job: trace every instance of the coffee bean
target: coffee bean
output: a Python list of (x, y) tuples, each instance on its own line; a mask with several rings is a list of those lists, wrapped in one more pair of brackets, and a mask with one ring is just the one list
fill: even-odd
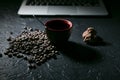
[(26, 51), (25, 54), (30, 55), (30, 52), (28, 51)]
[(34, 30), (39, 32), (41, 30), (38, 29), (36, 29)]
[(12, 58), (10, 57), (12, 57), (12, 53), (8, 53), (8, 57)]
[(59, 51), (54, 51), (55, 54), (59, 53), (57, 52)]
[(42, 59), (38, 62), (43, 63), (43, 59)]
[(51, 46), (51, 48), (56, 48), (53, 46)]
[(10, 48), (13, 49), (13, 52), (18, 50), (17, 49), (17, 48), (13, 46), (13, 47)]
[(28, 57), (26, 56), (24, 56), (24, 60), (28, 60)]
[(50, 56), (52, 56), (56, 53), (52, 52), (51, 51)]
[(8, 55), (9, 52), (4, 52), (5, 55)]
[(8, 41), (12, 41), (12, 38), (10, 37), (6, 40)]
[(43, 59), (43, 62), (47, 60), (46, 57), (43, 56), (42, 61)]
[(10, 34), (13, 34), (13, 32), (10, 32)]
[(51, 54), (54, 54), (56, 52), (53, 50), (52, 49)]
[(35, 69), (36, 67), (36, 65), (34, 64), (29, 64), (29, 68), (31, 69)]
[(24, 54), (25, 52), (25, 50), (21, 50), (21, 53)]
[(24, 56), (21, 54), (17, 54), (17, 58), (22, 58)]
[(48, 58), (51, 57), (51, 53), (50, 52), (47, 56)]
[(0, 53), (0, 57), (2, 57), (2, 53)]
[(40, 54), (39, 59), (42, 59), (43, 55), (41, 55)]
[(24, 29), (27, 30), (27, 26), (24, 26)]
[(13, 52), (13, 56), (17, 56), (17, 55), (16, 51), (14, 54)]
[(39, 46), (34, 46), (34, 49), (37, 49), (38, 47)]
[(28, 58), (28, 62), (30, 63), (34, 63), (32, 62), (36, 61), (32, 58)]
[(48, 55), (45, 54), (42, 56), (46, 57)]
[(39, 67), (42, 63), (40, 61), (36, 61), (36, 63)]
[(27, 30), (32, 31), (33, 31), (33, 28), (30, 28)]

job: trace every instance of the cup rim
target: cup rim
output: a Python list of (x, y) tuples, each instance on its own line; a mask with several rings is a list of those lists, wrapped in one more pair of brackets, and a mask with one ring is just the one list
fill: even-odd
[[(72, 22), (70, 20), (64, 19), (51, 19), (53, 20), (49, 20), (44, 24), (45, 26), (45, 28), (49, 29), (47, 30), (56, 31), (65, 31), (71, 29), (73, 26)], [(47, 27), (47, 24), (53, 21), (58, 21), (56, 20), (60, 21), (64, 21), (67, 22), (68, 26), (69, 24), (69, 27), (61, 30), (54, 29)]]

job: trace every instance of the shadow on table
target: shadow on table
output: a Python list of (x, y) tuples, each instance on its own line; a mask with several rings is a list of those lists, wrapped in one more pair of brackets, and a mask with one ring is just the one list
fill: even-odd
[(69, 43), (64, 44), (64, 46), (61, 46), (57, 48), (66, 56), (76, 61), (81, 63), (81, 62), (86, 64), (97, 63), (101, 61), (102, 61), (102, 55), (96, 50), (89, 47), (85, 46), (72, 42), (67, 42)]
[(97, 35), (94, 42), (87, 42), (88, 45), (95, 46), (108, 46), (112, 45), (112, 44), (103, 40), (102, 37), (98, 36)]

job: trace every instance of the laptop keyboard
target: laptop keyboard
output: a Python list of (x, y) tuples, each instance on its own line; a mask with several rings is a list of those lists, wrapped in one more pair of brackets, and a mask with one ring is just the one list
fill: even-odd
[(71, 0), (27, 0), (27, 1), (26, 5), (29, 6), (39, 6), (44, 5), (42, 6), (46, 5), (50, 5), (63, 6), (85, 6), (92, 7), (90, 6), (94, 7), (99, 6), (99, 1), (97, 0), (73, 0), (75, 1)]

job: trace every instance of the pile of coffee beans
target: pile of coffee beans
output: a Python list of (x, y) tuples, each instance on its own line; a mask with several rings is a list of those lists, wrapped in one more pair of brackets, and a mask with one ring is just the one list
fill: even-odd
[(11, 58), (12, 57), (23, 58), (23, 59), (28, 61), (29, 65), (29, 68), (36, 68), (37, 65), (40, 65), (48, 60), (53, 57), (54, 58), (56, 58), (56, 56), (58, 52), (56, 48), (51, 43), (48, 39), (48, 38), (45, 32), (44, 31), (40, 31), (39, 29), (32, 30), (34, 29), (30, 28), (25, 27), (21, 34), (17, 36), (18, 37), (12, 38), (11, 36), (6, 40), (8, 41), (10, 46), (8, 47), (10, 48), (7, 48), (4, 54)]

